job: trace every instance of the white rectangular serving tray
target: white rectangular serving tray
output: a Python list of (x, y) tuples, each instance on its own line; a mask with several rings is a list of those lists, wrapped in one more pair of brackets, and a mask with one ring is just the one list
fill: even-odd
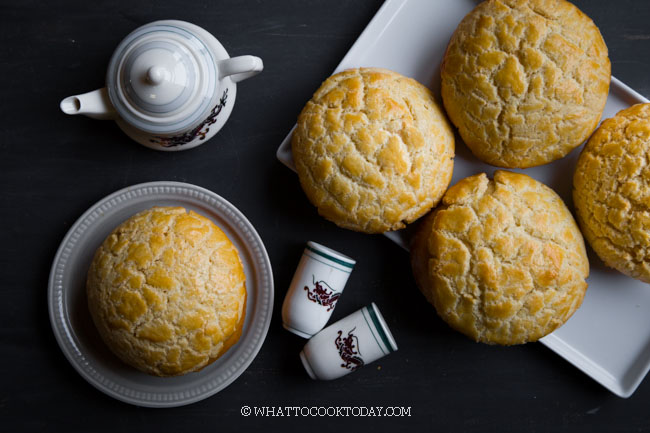
[[(591, 267), (587, 293), (581, 307), (564, 326), (540, 341), (618, 396), (627, 398), (634, 392), (650, 368), (650, 286), (607, 268), (588, 247)], [(431, 87), (439, 102), (439, 66), (451, 35), (462, 18), (478, 4), (478, 0), (387, 0), (382, 6), (338, 66), (335, 72), (352, 67), (384, 67), (413, 78)], [(581, 146), (561, 160), (539, 167), (516, 171), (524, 173), (550, 186), (571, 206), (572, 174)], [(620, 110), (634, 104), (650, 101), (613, 77), (603, 118), (611, 117)], [(458, 138), (452, 184), (465, 177), (481, 172), (491, 175), (497, 169), (476, 159)], [(277, 151), (277, 158), (294, 171), (289, 133)], [(409, 229), (385, 234), (404, 249), (408, 249)]]

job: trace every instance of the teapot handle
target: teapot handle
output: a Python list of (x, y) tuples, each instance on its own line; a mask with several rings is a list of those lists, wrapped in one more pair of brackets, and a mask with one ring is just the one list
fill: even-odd
[(222, 79), (230, 75), (232, 82), (239, 82), (256, 75), (263, 70), (263, 62), (261, 58), (249, 55), (245, 55), (219, 61), (217, 63), (219, 70), (219, 78)]

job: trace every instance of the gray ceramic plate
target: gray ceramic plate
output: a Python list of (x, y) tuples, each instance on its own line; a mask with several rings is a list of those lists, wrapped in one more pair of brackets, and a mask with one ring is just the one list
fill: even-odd
[[(51, 324), (57, 340), (64, 354), (76, 370), (91, 384), (103, 392), (119, 400), (140, 406), (157, 407), (170, 407), (190, 404), (215, 394), (233, 382), (250, 364), (263, 344), (271, 319), (273, 303), (273, 282), (271, 264), (261, 239), (249, 221), (231, 204), (213, 192), (191, 184), (161, 181), (135, 185), (113, 193), (95, 204), (76, 221), (64, 238), (55, 257), (49, 278), (48, 299)], [(85, 291), (86, 274), (95, 251), (108, 234), (118, 225), (130, 216), (156, 205), (180, 206), (194, 210), (211, 219), (222, 229), (238, 248), (246, 273), (248, 297), (245, 323), (242, 335), (238, 343), (219, 359), (199, 372), (171, 378), (158, 378), (140, 372), (120, 362), (102, 342), (88, 313)]]

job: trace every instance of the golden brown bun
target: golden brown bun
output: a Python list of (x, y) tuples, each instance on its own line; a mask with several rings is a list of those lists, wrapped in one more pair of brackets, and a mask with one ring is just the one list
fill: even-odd
[(489, 0), (480, 4), (462, 20), (449, 43), (441, 69), (443, 103), (451, 120), (457, 126), (464, 141), (479, 159), (496, 166), (525, 168), (548, 163), (564, 156), (588, 138), (599, 122), (607, 99), (611, 71), (607, 48), (599, 31), (593, 21), (572, 4), (563, 0)]
[(245, 274), (236, 248), (219, 227), (203, 216), (180, 207), (154, 207), (129, 218), (112, 232), (98, 249), (88, 273), (87, 290), (89, 309), (101, 336), (112, 351), (125, 362), (147, 373), (159, 376), (175, 376), (199, 370), (220, 356), (239, 339), (244, 322), (246, 297)]
[(581, 304), (586, 290), (589, 265), (582, 236), (571, 214), (561, 199), (552, 189), (525, 175), (497, 170), (491, 182), (484, 173), (463, 179), (446, 192), (442, 205), (423, 220), (414, 239), (411, 251), (412, 266), (419, 288), (436, 309), (440, 317), (455, 329), (480, 342), (509, 345), (535, 341), (561, 326)]
[(450, 182), (453, 168), (454, 138), (450, 125), (428, 89), (414, 80), (388, 70), (374, 68), (349, 69), (334, 75), (324, 82), (301, 112), (292, 140), (292, 153), (303, 190), (322, 216), (344, 228), (370, 233), (378, 233), (399, 229), (423, 215), (438, 202)]
[(578, 220), (586, 238), (594, 250), (605, 263), (625, 274), (650, 284), (650, 185), (650, 104), (638, 104), (619, 112), (615, 117), (605, 120), (590, 139), (579, 158), (574, 175), (574, 199)]

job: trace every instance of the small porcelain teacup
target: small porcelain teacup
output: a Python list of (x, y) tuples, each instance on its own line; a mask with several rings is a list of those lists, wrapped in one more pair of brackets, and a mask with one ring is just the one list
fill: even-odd
[(325, 380), (332, 380), (348, 374), (398, 349), (395, 341), (386, 323), (374, 302), (369, 305), (325, 328), (309, 340), (300, 353), (301, 360), (306, 371), (312, 379)]
[(304, 338), (309, 338), (323, 328), (327, 323), (342, 293), (349, 276), (356, 262), (352, 259), (327, 247), (311, 241), (306, 246), (295, 273), (284, 301), (282, 311), (283, 327), (289, 331)]

